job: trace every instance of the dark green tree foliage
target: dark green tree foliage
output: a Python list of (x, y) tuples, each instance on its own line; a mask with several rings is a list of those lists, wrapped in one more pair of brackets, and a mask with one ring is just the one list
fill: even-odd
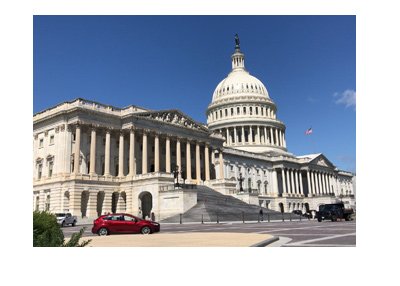
[(34, 211), (33, 214), (33, 247), (73, 247), (77, 246), (79, 247), (83, 247), (89, 244), (91, 240), (84, 241), (79, 245), (79, 240), (82, 236), (84, 232), (85, 228), (82, 228), (79, 232), (72, 235), (71, 239), (67, 242), (65, 242), (64, 236), (60, 226), (57, 222), (55, 215), (45, 211)]
[(47, 212), (43, 211), (34, 211), (33, 214), (33, 247), (57, 247), (62, 245), (64, 240), (63, 232), (58, 224), (55, 216)]

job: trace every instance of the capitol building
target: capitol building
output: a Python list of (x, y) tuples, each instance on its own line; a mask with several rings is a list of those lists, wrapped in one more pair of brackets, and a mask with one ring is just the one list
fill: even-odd
[(207, 124), (198, 123), (180, 110), (153, 110), (133, 105), (121, 108), (79, 98), (68, 102), (64, 102), (33, 115), (33, 210), (48, 210), (52, 212), (70, 212), (80, 218), (95, 218), (104, 213), (125, 212), (144, 217), (154, 216), (155, 220), (162, 220), (189, 210), (198, 204), (198, 192), (205, 188), (272, 211), (284, 212), (316, 210), (319, 205), (341, 200), (355, 207), (353, 183), (354, 174), (337, 168), (323, 153), (295, 156), (287, 148), (285, 123), (279, 120), (277, 108), (265, 85), (245, 69), (245, 57), (237, 40), (232, 57), (232, 70), (216, 87), (206, 112)]

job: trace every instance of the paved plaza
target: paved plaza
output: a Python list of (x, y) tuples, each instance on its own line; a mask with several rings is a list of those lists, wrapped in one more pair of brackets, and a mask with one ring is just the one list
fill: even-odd
[(234, 222), (229, 223), (187, 224), (162, 224), (160, 233), (144, 236), (140, 234), (124, 235), (112, 235), (101, 238), (91, 233), (91, 225), (82, 225), (74, 227), (64, 227), (63, 231), (66, 238), (70, 237), (72, 233), (77, 232), (82, 226), (87, 227), (84, 236), (93, 240), (93, 246), (251, 246), (266, 240), (272, 237), (279, 237), (279, 240), (268, 245), (269, 246), (300, 247), (325, 247), (352, 247), (356, 246), (356, 222), (352, 221), (348, 222), (344, 221), (332, 222), (328, 221), (320, 223), (314, 220), (309, 221), (303, 220), (304, 221), (266, 222), (250, 222), (246, 223)]

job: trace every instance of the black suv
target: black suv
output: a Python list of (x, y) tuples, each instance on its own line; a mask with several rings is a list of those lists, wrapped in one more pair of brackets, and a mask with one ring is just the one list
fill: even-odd
[(352, 208), (348, 209), (345, 208), (343, 203), (338, 203), (334, 204), (330, 204), (320, 205), (319, 210), (316, 215), (318, 221), (321, 222), (322, 220), (326, 220), (330, 219), (332, 221), (337, 221), (337, 219), (343, 219), (343, 218), (347, 221), (351, 220), (351, 217), (354, 212)]

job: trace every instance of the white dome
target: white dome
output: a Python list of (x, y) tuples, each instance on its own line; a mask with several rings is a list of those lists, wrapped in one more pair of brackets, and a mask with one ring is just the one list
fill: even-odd
[(258, 96), (269, 99), (269, 95), (267, 89), (261, 81), (255, 77), (249, 74), (249, 72), (243, 69), (234, 69), (229, 75), (218, 84), (213, 94), (212, 102), (216, 101), (220, 99), (224, 99), (237, 95), (243, 95)]

